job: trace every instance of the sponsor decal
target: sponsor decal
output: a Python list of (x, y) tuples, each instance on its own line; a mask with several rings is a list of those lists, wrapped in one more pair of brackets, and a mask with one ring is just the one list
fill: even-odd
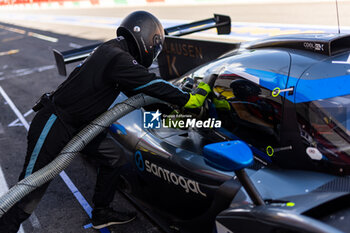
[(167, 54), (171, 54), (172, 55), (189, 57), (194, 58), (203, 59), (203, 54), (202, 47), (191, 44), (185, 43), (165, 43), (164, 45), (164, 49)]
[(311, 50), (318, 51), (324, 51), (324, 44), (311, 42), (304, 42), (303, 44), (304, 48)]
[(163, 115), (163, 119), (161, 119), (162, 113), (160, 113), (158, 109), (156, 112), (144, 112), (144, 128), (150, 128), (157, 129), (162, 127), (165, 128), (195, 128), (193, 127), (200, 128), (220, 128), (222, 124), (221, 120), (218, 120), (214, 118), (209, 118), (205, 120), (199, 120), (195, 118), (192, 118), (192, 115), (177, 114)]
[(202, 192), (200, 188), (199, 183), (193, 180), (184, 177), (164, 168), (158, 165), (147, 160), (144, 160), (140, 151), (135, 152), (135, 161), (136, 165), (140, 171), (145, 171), (169, 183), (180, 187), (187, 193), (195, 193), (205, 197), (208, 196), (203, 192)]
[[(163, 49), (166, 55), (166, 58), (168, 66), (168, 71), (171, 76), (175, 75), (176, 76), (180, 76), (180, 74), (176, 66), (177, 56), (193, 59), (197, 59), (202, 60), (204, 59), (203, 52), (203, 46), (200, 46), (188, 43), (181, 43), (173, 42), (169, 43), (165, 42), (164, 44), (164, 48)], [(180, 63), (181, 63), (181, 59), (180, 58)]]
[(324, 47), (323, 49), (324, 45), (325, 44), (321, 44), (315, 43), (315, 51), (324, 51)]
[(135, 154), (135, 162), (137, 167), (140, 171), (144, 171), (144, 163), (142, 155), (140, 151), (137, 151)]

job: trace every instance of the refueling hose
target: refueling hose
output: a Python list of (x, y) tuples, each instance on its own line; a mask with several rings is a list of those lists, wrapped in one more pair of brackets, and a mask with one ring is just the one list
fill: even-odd
[(118, 104), (109, 110), (102, 114), (83, 129), (75, 136), (73, 137), (54, 160), (46, 166), (20, 181), (6, 193), (0, 197), (0, 217), (8, 211), (11, 207), (28, 194), (55, 177), (62, 171), (78, 156), (80, 151), (93, 139), (104, 130), (110, 126), (115, 121), (136, 109), (140, 108), (140, 107), (156, 103), (164, 103), (164, 102), (156, 98), (142, 94), (138, 94)]

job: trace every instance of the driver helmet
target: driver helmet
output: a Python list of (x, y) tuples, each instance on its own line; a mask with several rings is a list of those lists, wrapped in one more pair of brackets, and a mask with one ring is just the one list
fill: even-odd
[(158, 19), (153, 15), (147, 12), (143, 11), (137, 11), (128, 15), (121, 23), (117, 30), (117, 36), (122, 36), (126, 39), (128, 43), (132, 43), (135, 48), (135, 51), (131, 51), (131, 53), (140, 64), (148, 68), (157, 57), (162, 49), (162, 45), (164, 41), (164, 31), (163, 27)]

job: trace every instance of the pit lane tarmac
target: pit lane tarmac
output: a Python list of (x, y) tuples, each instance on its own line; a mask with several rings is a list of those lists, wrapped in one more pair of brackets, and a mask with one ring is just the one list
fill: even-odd
[[(66, 78), (58, 75), (52, 51), (53, 48), (62, 51), (99, 42), (75, 37), (71, 37), (12, 25), (0, 23), (0, 129), (0, 194), (4, 193), (7, 188), (15, 185), (23, 164), (26, 150), (26, 136), (28, 127), (34, 115), (31, 109), (36, 100), (44, 93), (53, 91)], [(90, 227), (90, 220), (88, 214), (91, 209), (92, 199), (96, 176), (96, 168), (82, 157), (78, 157), (59, 177), (54, 179), (31, 218), (23, 224), (20, 232), (51, 233), (82, 232), (98, 232)], [(125, 225), (112, 226), (99, 232), (134, 232), (138, 233), (145, 232), (149, 233), (162, 232), (144, 214), (138, 211), (137, 219)], [(134, 206), (121, 194), (117, 192), (112, 206), (116, 209), (126, 209), (135, 210)], [(73, 69), (75, 65), (69, 65), (68, 72)]]

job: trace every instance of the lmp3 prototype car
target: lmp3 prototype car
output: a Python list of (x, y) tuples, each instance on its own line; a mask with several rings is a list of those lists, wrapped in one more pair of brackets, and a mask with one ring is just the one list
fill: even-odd
[[(192, 120), (184, 127), (167, 127), (165, 123), (173, 109), (170, 105), (160, 104), (133, 111), (110, 127), (111, 134), (125, 149), (125, 155), (129, 162), (120, 172), (121, 188), (131, 200), (147, 212), (167, 231), (192, 232), (217, 232), (221, 233), (240, 232), (350, 232), (350, 35), (336, 34), (300, 34), (267, 38), (259, 41), (243, 43), (222, 43), (167, 36), (164, 50), (158, 60), (161, 77), (171, 77), (174, 84), (186, 91), (192, 91), (201, 80), (211, 85), (213, 92), (200, 111), (195, 113), (197, 121), (202, 120), (201, 128)], [(92, 49), (88, 47), (63, 53), (55, 52), (60, 74), (65, 72), (64, 63), (82, 58), (81, 54), (86, 53)], [(206, 20), (187, 25), (166, 29), (167, 33), (191, 28), (200, 24), (205, 28), (210, 22), (227, 33), (227, 25), (218, 20), (221, 16), (216, 15), (214, 20)], [(119, 101), (125, 100), (126, 96), (120, 95)], [(163, 113), (163, 122), (160, 118), (158, 112)], [(180, 118), (187, 113), (175, 115)]]

